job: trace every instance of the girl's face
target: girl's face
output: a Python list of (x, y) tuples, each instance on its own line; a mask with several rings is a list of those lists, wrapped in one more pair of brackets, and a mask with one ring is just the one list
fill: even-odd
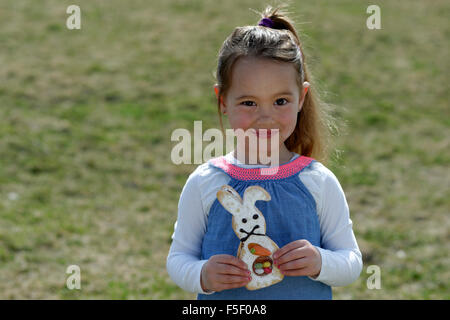
[(279, 129), (279, 148), (280, 156), (289, 152), (283, 143), (291, 135), (295, 128), (297, 119), (297, 113), (301, 110), (305, 95), (309, 86), (308, 82), (303, 82), (303, 89), (301, 95), (296, 79), (297, 73), (292, 64), (263, 58), (244, 57), (237, 60), (233, 68), (231, 86), (226, 96), (221, 103), (221, 111), (228, 116), (230, 126), (234, 129), (240, 128), (244, 130), (255, 129), (258, 139), (266, 139), (270, 141), (270, 137), (259, 134), (258, 129)]

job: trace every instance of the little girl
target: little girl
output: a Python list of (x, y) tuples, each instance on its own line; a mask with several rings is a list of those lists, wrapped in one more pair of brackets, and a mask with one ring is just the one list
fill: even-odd
[[(276, 175), (261, 174), (261, 168), (267, 168), (257, 156), (257, 163), (248, 164), (250, 150), (247, 145), (243, 156), (234, 151), (200, 165), (189, 177), (182, 191), (178, 206), (178, 216), (167, 261), (167, 270), (174, 282), (187, 291), (198, 293), (198, 299), (332, 299), (331, 286), (344, 286), (356, 280), (362, 269), (362, 258), (354, 234), (345, 195), (335, 175), (315, 158), (322, 155), (324, 147), (322, 141), (328, 128), (324, 123), (325, 113), (319, 107), (319, 102), (311, 88), (299, 39), (291, 21), (282, 10), (268, 6), (257, 26), (237, 27), (224, 42), (219, 54), (216, 90), (219, 114), (227, 114), (232, 129), (254, 130), (258, 139), (268, 139), (272, 131), (278, 134), (277, 158)], [(245, 286), (251, 279), (248, 266), (236, 256), (240, 241), (232, 229), (232, 217), (217, 200), (216, 193), (224, 185), (232, 186), (241, 196), (249, 186), (261, 186), (272, 196), (270, 201), (258, 201), (254, 204), (264, 216), (267, 226), (267, 235), (281, 248), (273, 253), (274, 263), (285, 276), (283, 280), (273, 285), (257, 290), (248, 290)]]

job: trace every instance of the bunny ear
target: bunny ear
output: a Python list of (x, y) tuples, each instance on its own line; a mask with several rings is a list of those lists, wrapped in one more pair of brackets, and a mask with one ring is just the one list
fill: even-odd
[(258, 186), (251, 186), (246, 189), (244, 193), (244, 204), (248, 206), (254, 206), (255, 202), (258, 200), (270, 201), (271, 197), (269, 193), (263, 188)]
[(221, 187), (221, 188), (217, 193), (217, 198), (224, 208), (228, 211), (233, 215), (239, 214), (242, 208), (242, 200), (240, 196), (232, 187), (228, 185), (225, 185)]

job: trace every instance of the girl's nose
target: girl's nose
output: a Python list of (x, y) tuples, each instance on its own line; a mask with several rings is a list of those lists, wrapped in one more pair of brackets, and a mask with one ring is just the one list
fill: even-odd
[(259, 119), (263, 120), (267, 122), (267, 121), (272, 119), (273, 112), (272, 107), (273, 106), (266, 105), (262, 105), (260, 106), (262, 107), (258, 108), (259, 114)]

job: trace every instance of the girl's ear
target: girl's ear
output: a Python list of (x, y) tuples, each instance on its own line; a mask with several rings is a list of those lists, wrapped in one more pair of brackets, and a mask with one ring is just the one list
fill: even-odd
[(218, 86), (216, 83), (214, 86), (214, 90), (216, 95), (217, 100), (219, 97), (219, 91)]
[(221, 108), (221, 112), (224, 114), (226, 114), (226, 106), (224, 105), (222, 97), (221, 97), (220, 97), (219, 93), (220, 93), (219, 91), (219, 87), (216, 83), (214, 86), (214, 90), (216, 95), (216, 98), (219, 99), (219, 96), (220, 98), (220, 99), (221, 105), (220, 103)]
[(299, 104), (299, 108), (298, 112), (300, 112), (303, 106), (304, 101), (307, 93), (310, 87), (310, 83), (306, 81), (303, 84), (302, 94), (301, 95)]

